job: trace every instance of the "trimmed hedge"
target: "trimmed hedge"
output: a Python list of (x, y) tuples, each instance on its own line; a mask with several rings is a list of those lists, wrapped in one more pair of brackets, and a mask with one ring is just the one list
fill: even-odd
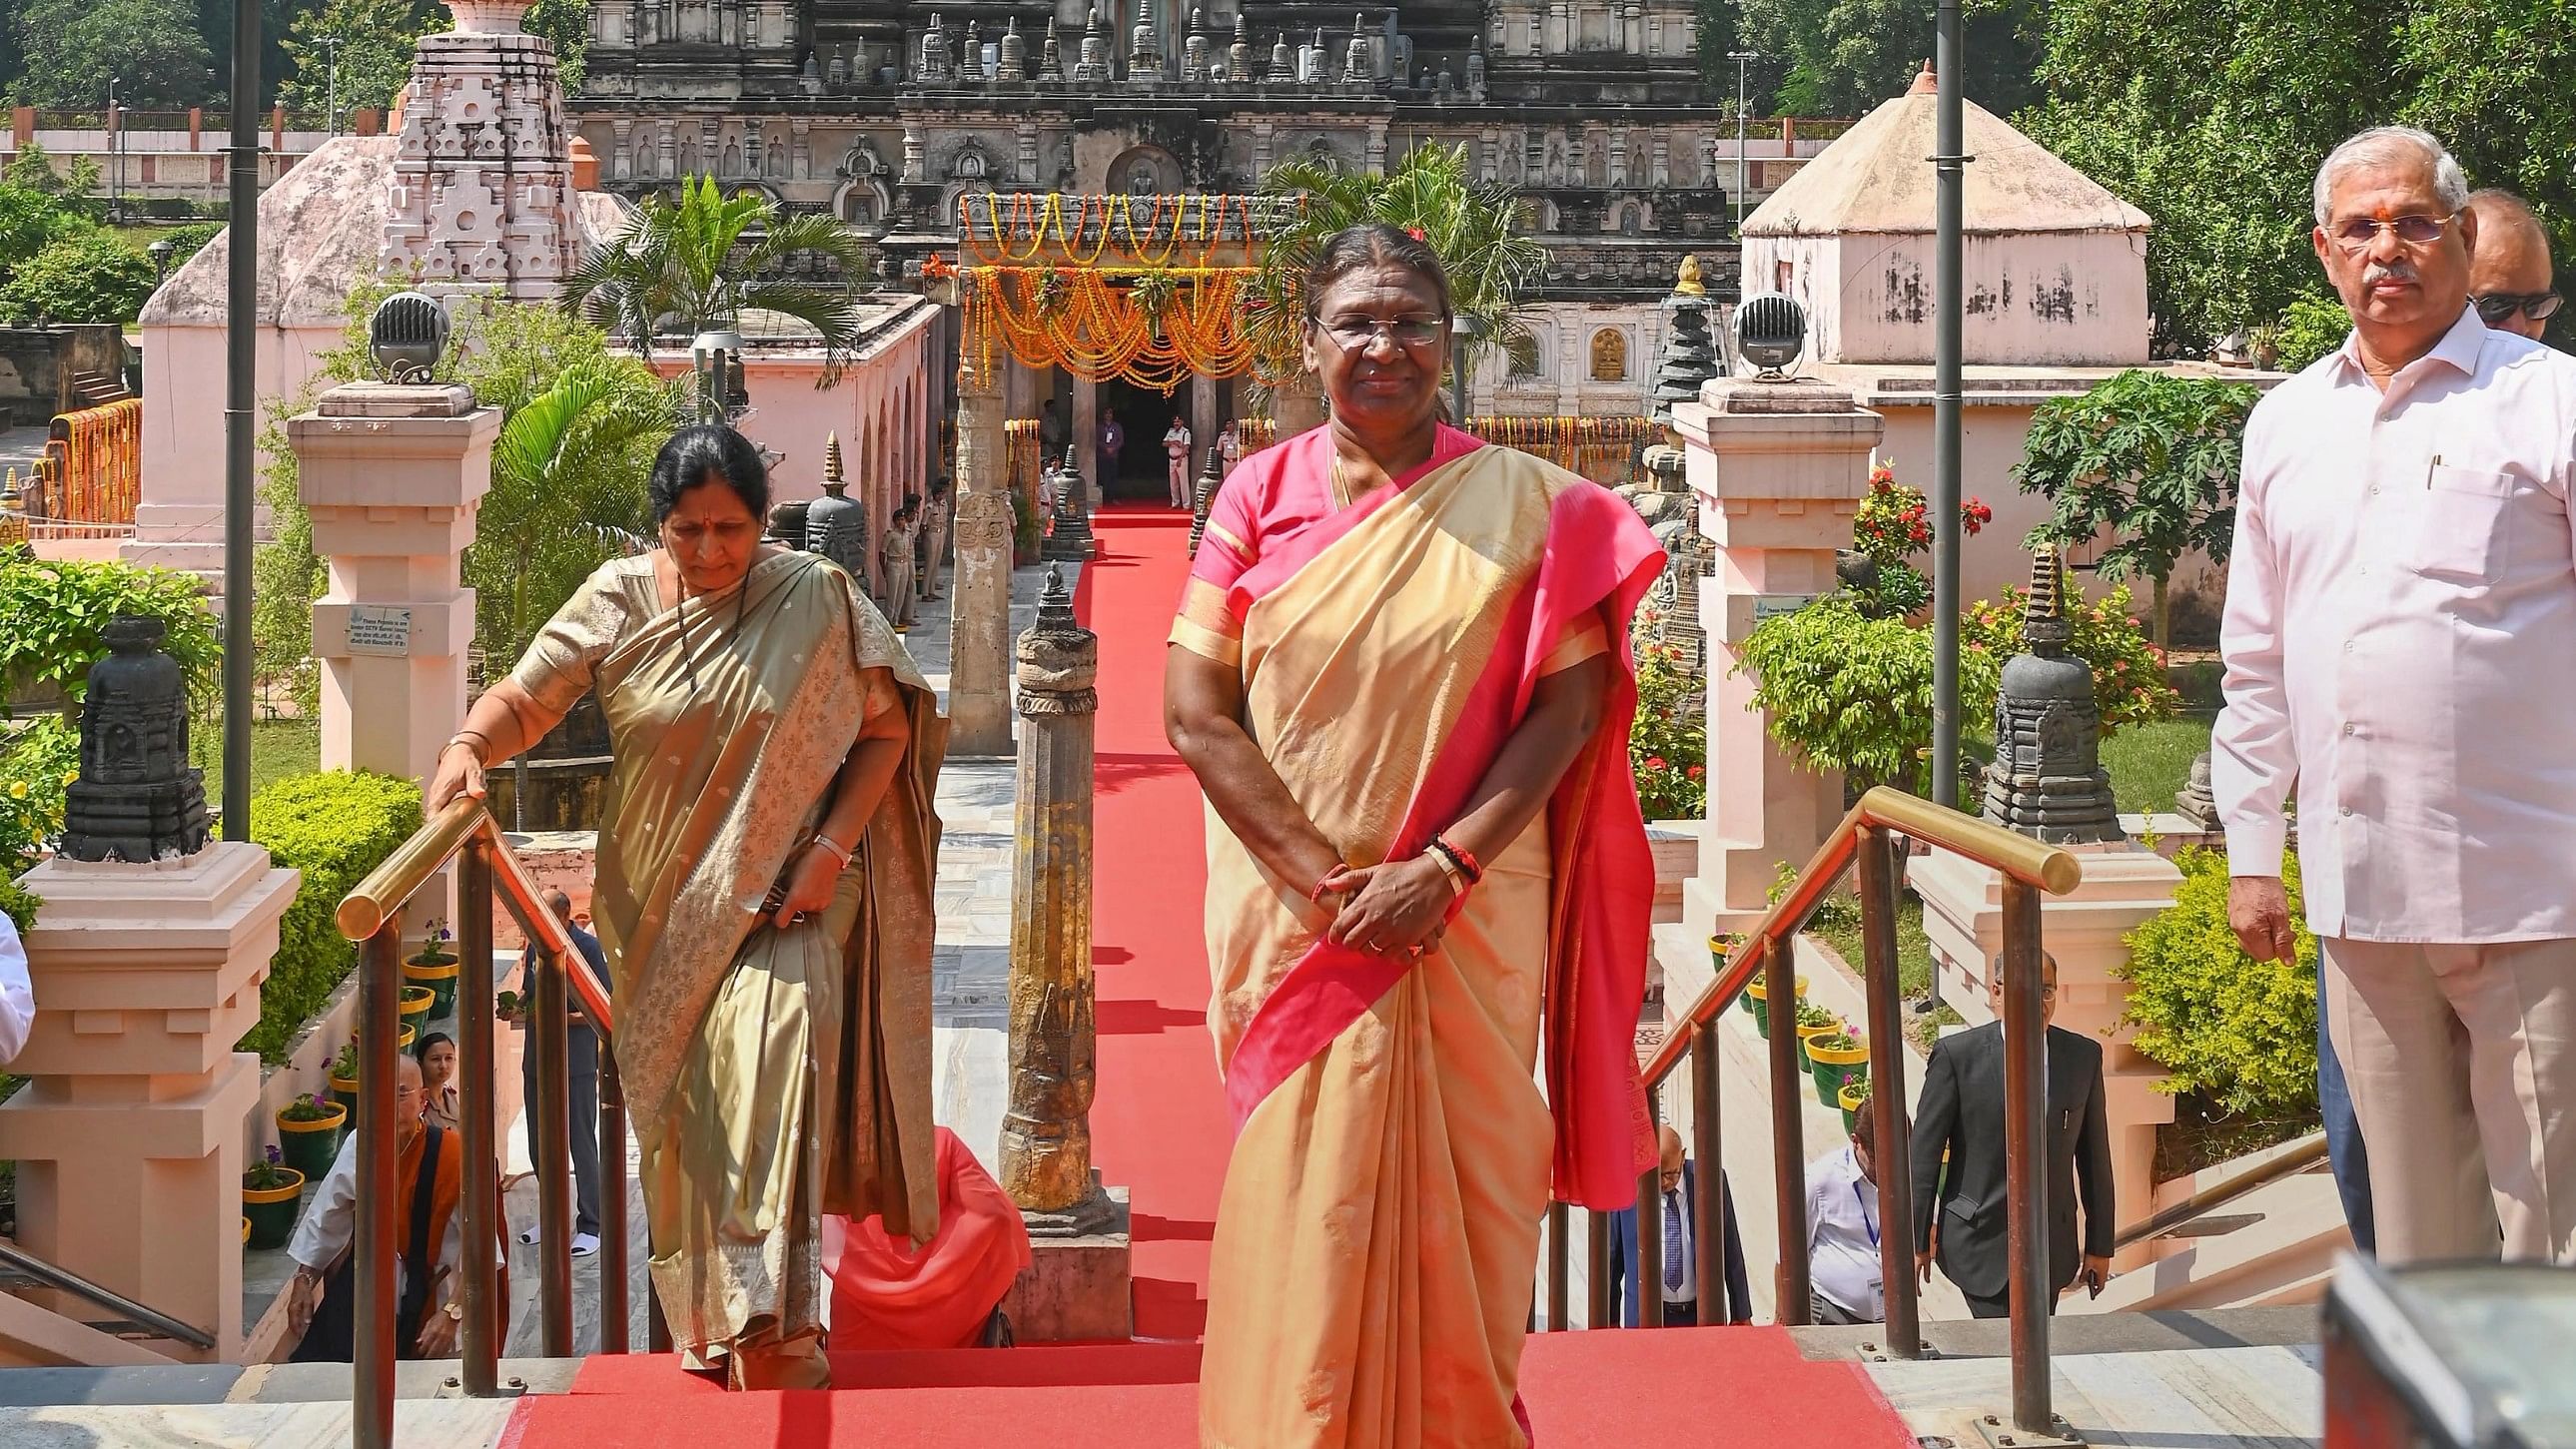
[(283, 778), (256, 792), (251, 801), (251, 836), (277, 863), (303, 872), (297, 895), (281, 922), (279, 947), (263, 991), (260, 1021), (237, 1044), (236, 1050), (257, 1052), (267, 1063), (283, 1062), (292, 1037), (321, 1007), (354, 965), (357, 946), (341, 937), (333, 920), (338, 905), (350, 890), (423, 824), (420, 787), (411, 781), (377, 774), (328, 771)]
[(2314, 1111), (2317, 1098), (2317, 941), (2306, 928), (2297, 858), (2285, 857), (2284, 874), (2297, 940), (2294, 962), (2256, 962), (2242, 950), (2228, 921), (2229, 869), (2224, 853), (2196, 848), (2183, 851), (2177, 862), (2185, 875), (2174, 906), (2136, 928), (2124, 939), (2131, 956), (2120, 974), (2132, 984), (2125, 1018), (2139, 1027), (2133, 1042), (2143, 1054), (2171, 1071), (2158, 1091), (2202, 1094), (2227, 1111), (2274, 1119)]

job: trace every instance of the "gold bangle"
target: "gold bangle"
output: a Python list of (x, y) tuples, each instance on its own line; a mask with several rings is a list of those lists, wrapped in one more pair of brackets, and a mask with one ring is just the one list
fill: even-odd
[[(461, 746), (466, 747), (480, 765), (488, 762), (487, 751), (491, 743), (489, 737), (475, 731), (461, 731), (449, 739), (442, 748), (442, 752)], [(475, 740), (479, 740), (484, 748), (478, 749), (468, 741), (469, 734)]]

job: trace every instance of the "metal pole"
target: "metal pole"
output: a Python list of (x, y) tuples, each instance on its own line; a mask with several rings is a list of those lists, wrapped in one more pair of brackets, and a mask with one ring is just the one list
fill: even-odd
[(1571, 1327), (1570, 1298), (1570, 1208), (1563, 1202), (1550, 1202), (1547, 1212), (1547, 1264), (1548, 1330), (1565, 1331)]
[[(1758, 58), (1758, 53), (1749, 51), (1735, 51), (1730, 56), (1738, 65), (1736, 175), (1733, 200), (1736, 239), (1740, 245), (1747, 177), (1746, 147), (1748, 135), (1747, 120), (1747, 66), (1751, 60)], [(1747, 290), (1739, 277), (1739, 295)]]
[(1884, 827), (1866, 829), (1858, 852), (1859, 890), (1863, 905), (1864, 985), (1870, 1042), (1870, 1103), (1874, 1141), (1873, 1164), (1879, 1200), (1880, 1244), (1887, 1350), (1895, 1358), (1919, 1358), (1921, 1350), (1914, 1260), (1913, 1205), (1905, 1099), (1904, 1017), (1900, 1003), (1894, 905), (1893, 836)]
[(1660, 1161), (1641, 1175), (1638, 1185), (1634, 1238), (1637, 1252), (1636, 1270), (1626, 1284), (1626, 1292), (1635, 1300), (1639, 1328), (1661, 1328), (1664, 1324), (1662, 1264), (1664, 1259)]
[(1936, 133), (1935, 426), (1934, 474), (1931, 507), (1934, 541), (1934, 725), (1931, 796), (1935, 803), (1956, 807), (1960, 726), (1958, 673), (1961, 539), (1959, 535), (1962, 409), (1964, 165), (1960, 0), (1938, 0), (1936, 54)]
[(2048, 1261), (2046, 1179), (2040, 1154), (2046, 1131), (2044, 1087), (2045, 1012), (2041, 997), (2041, 906), (2038, 890), (2008, 877), (2002, 885), (2008, 1242), (2010, 1335), (2014, 1422), (2020, 1430), (2036, 1435), (2051, 1432), (2052, 1420), (2049, 1374), (2049, 1320), (2054, 1298), (2045, 1272)]
[(119, 142), (121, 131), (116, 94), (119, 78), (111, 78), (108, 89), (106, 121), (111, 160), (111, 196), (110, 223), (122, 223), (122, 192), (123, 170), (121, 149)]
[(235, 0), (229, 168), (226, 448), (225, 474), (222, 835), (227, 840), (248, 841), (250, 829), (253, 627), (254, 450), (257, 433), (254, 391), (258, 262), (259, 141), (257, 108), (262, 9), (257, 0)]
[(602, 1235), (600, 1259), (600, 1336), (597, 1351), (605, 1355), (629, 1353), (629, 1253), (627, 1211), (626, 1110), (611, 1043), (603, 1038), (598, 1055), (599, 1133), (602, 1177), (601, 1190)]
[(1811, 1316), (1812, 1269), (1805, 1250), (1808, 1234), (1802, 1113), (1805, 1087), (1796, 1057), (1797, 998), (1792, 947), (1777, 938), (1763, 937), (1760, 944), (1764, 957), (1778, 1243), (1776, 1323), (1786, 1326), (1806, 1326)]
[(458, 992), (460, 1077), (469, 1087), (465, 1104), (463, 1193), (465, 1253), (463, 1266), (462, 1385), (468, 1397), (492, 1397), (498, 1393), (498, 1363), (506, 1333), (506, 1306), (501, 1297), (495, 1254), (501, 1239), (499, 1166), (493, 1085), (495, 1079), (492, 845), (480, 831), (467, 844), (459, 869)]
[(328, 134), (334, 138), (338, 136), (336, 98), (336, 50), (340, 40), (335, 36), (324, 36), (321, 41), (326, 50), (326, 113)]
[(1720, 1112), (1717, 1027), (1712, 1021), (1691, 1028), (1690, 1071), (1693, 1107), (1692, 1150), (1698, 1173), (1694, 1220), (1695, 1269), (1699, 1287), (1699, 1324), (1728, 1323), (1750, 1306), (1730, 1301), (1725, 1274), (1725, 1200)]
[(526, 949), (534, 1006), (532, 1049), (536, 1051), (535, 1151), (539, 1190), (541, 1327), (543, 1351), (548, 1358), (572, 1356), (572, 1283), (570, 1241), (574, 1228), (567, 1050), (568, 1008), (564, 967), (532, 942)]
[(359, 968), (357, 1216), (353, 1261), (354, 1299), (352, 1434), (358, 1449), (392, 1449), (395, 1388), (397, 1285), (395, 1279), (398, 1144), (394, 1117), (401, 952), (398, 923), (390, 920), (366, 941)]
[(1587, 1302), (1586, 1327), (1590, 1330), (1612, 1326), (1610, 1287), (1610, 1247), (1606, 1213), (1587, 1209)]

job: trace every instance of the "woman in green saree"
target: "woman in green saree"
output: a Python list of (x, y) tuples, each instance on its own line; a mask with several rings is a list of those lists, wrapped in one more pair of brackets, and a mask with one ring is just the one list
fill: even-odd
[(739, 1388), (826, 1387), (817, 1214), (881, 1218), (887, 1233), (926, 1241), (938, 1226), (929, 1089), (931, 886), (939, 826), (931, 804), (946, 731), (932, 692), (892, 630), (846, 573), (823, 558), (761, 543), (769, 483), (757, 449), (728, 427), (681, 431), (657, 457), (649, 487), (662, 547), (602, 566), (544, 628), (512, 675), (483, 694), (443, 753), (425, 794), (433, 812), (461, 793), (482, 795), (485, 771), (543, 737), (585, 691), (596, 690), (615, 745), (591, 905), (619, 1003), (613, 1045), (640, 1153), (653, 1282), (677, 1347)]

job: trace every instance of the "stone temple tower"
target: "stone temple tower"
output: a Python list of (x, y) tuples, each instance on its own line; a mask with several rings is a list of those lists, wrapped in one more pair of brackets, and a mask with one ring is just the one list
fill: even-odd
[(1995, 722), (1996, 757), (1987, 777), (1983, 812), (1987, 820), (2052, 843), (2073, 844), (2123, 840), (2109, 777), (2099, 762), (2099, 718), (2089, 664), (2069, 651), (2073, 626), (2065, 611), (2062, 567), (2055, 545), (2042, 542), (2034, 552), (2033, 580), (2024, 620), (2024, 652), (2004, 664), (1997, 701)]
[(551, 43), (521, 29), (528, 0), (447, 0), (458, 24), (455, 32), (422, 36), (415, 54), (413, 78), (401, 111), (380, 259), (390, 274), (432, 293), (486, 292), (517, 300), (552, 299), (576, 261), (578, 235), (563, 92)]

